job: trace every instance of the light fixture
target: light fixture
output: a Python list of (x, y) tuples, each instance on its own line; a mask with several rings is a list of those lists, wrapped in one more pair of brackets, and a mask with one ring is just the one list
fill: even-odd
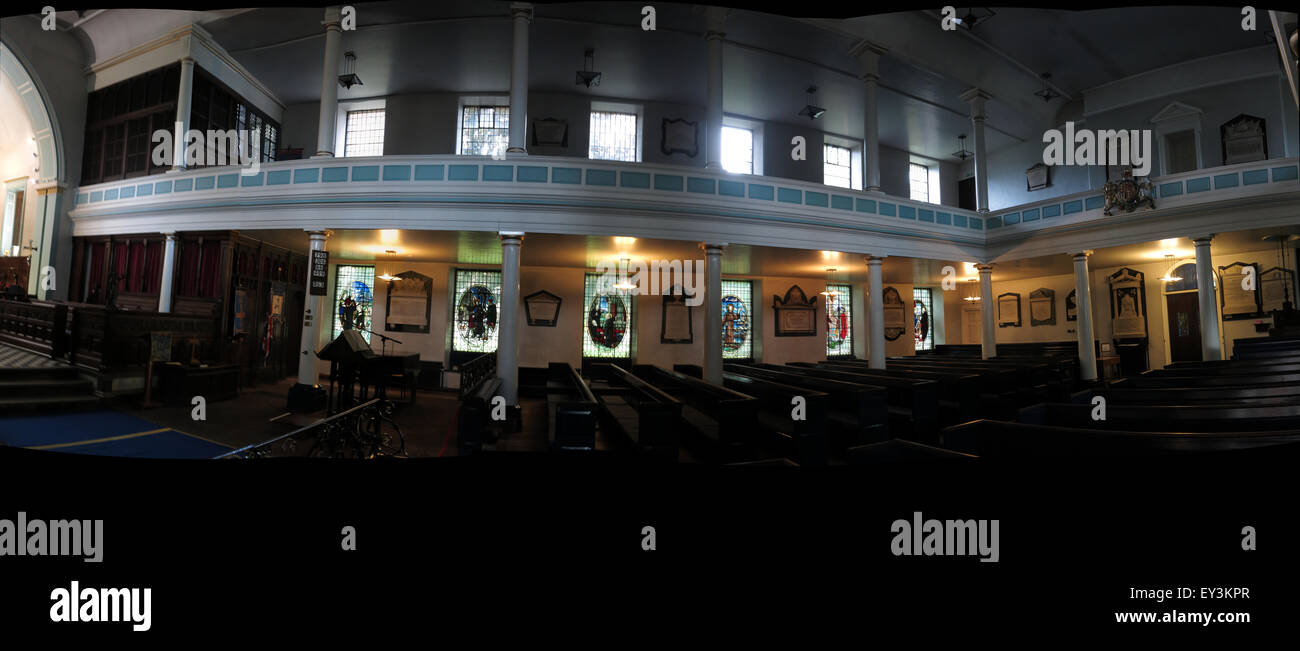
[(989, 18), (997, 14), (993, 10), (986, 8), (981, 8), (980, 11), (987, 12), (978, 15), (974, 13), (976, 8), (968, 8), (967, 13), (963, 16), (954, 18), (955, 23), (968, 31), (972, 30), (976, 25), (982, 23)]
[[(981, 298), (978, 294), (978, 286), (972, 284), (971, 286), (975, 292), (971, 295), (963, 297), (963, 300), (970, 302), (976, 302), (981, 300)], [(978, 279), (972, 278), (967, 281), (969, 283), (976, 283)]]
[(809, 103), (800, 111), (798, 115), (803, 116), (807, 116), (811, 120), (819, 119), (826, 111), (824, 108), (814, 105), (817, 86), (810, 86), (806, 91), (809, 97)]
[(973, 153), (967, 150), (964, 145), (966, 137), (965, 133), (958, 136), (959, 144), (959, 150), (951, 154), (952, 156), (964, 161), (965, 160), (973, 155)]
[(588, 88), (600, 85), (601, 73), (593, 70), (594, 66), (594, 49), (588, 47), (584, 53), (584, 69), (576, 72), (576, 79), (575, 84), (583, 84)]
[(339, 75), (338, 79), (341, 86), (349, 90), (353, 85), (363, 85), (355, 70), (356, 55), (353, 52), (349, 51), (344, 54), (344, 74)]
[(1051, 100), (1061, 96), (1061, 95), (1053, 90), (1049, 85), (1049, 81), (1051, 77), (1051, 73), (1045, 72), (1040, 75), (1043, 85), (1042, 89), (1033, 94), (1041, 98), (1046, 102), (1050, 102)]
[(1173, 265), (1175, 256), (1171, 254), (1165, 254), (1164, 259), (1165, 265), (1168, 270), (1165, 276), (1158, 279), (1167, 283), (1177, 282), (1182, 280), (1182, 278), (1173, 275)]
[(826, 270), (827, 274), (826, 285), (826, 289), (819, 294), (831, 297), (839, 295), (839, 292), (831, 288), (832, 280), (832, 276), (836, 269), (835, 267), (828, 267)]
[[(1278, 255), (1278, 266), (1282, 269), (1284, 274), (1290, 271), (1287, 262), (1287, 257), (1285, 253), (1285, 248), (1287, 243), (1294, 243), (1300, 240), (1300, 235), (1292, 234), (1279, 234), (1277, 235), (1267, 235), (1260, 238), (1264, 241), (1270, 242), (1276, 240), (1279, 246)], [(1290, 294), (1290, 283), (1286, 282), (1281, 282), (1284, 293), (1282, 311), (1287, 312), (1291, 311), (1293, 307)]]
[(631, 283), (627, 276), (627, 272), (630, 267), (630, 259), (625, 257), (620, 260), (620, 281), (613, 285), (614, 289), (625, 290), (632, 290), (637, 289), (637, 285)]
[(379, 276), (379, 278), (385, 281), (391, 281), (398, 277), (391, 274), (392, 268), (392, 260), (396, 254), (396, 250), (385, 250), (387, 257), (387, 263), (385, 273)]

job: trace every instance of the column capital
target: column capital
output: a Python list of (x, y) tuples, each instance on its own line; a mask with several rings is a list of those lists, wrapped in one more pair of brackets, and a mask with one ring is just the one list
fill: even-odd
[(498, 234), (500, 240), (503, 245), (517, 245), (521, 243), (524, 237), (525, 233), (521, 232), (507, 231), (500, 231)]
[(1075, 261), (1083, 260), (1087, 260), (1087, 258), (1095, 252), (1092, 250), (1084, 250), (1079, 252), (1070, 254)]
[(324, 9), (324, 17), (321, 23), (327, 30), (332, 29), (341, 30), (341, 6), (329, 6)]
[(872, 265), (879, 266), (882, 262), (885, 256), (875, 255), (864, 255), (864, 260), (868, 265)]
[(177, 233), (173, 231), (174, 232), (165, 232), (161, 233), (165, 236), (165, 240), (170, 242), (177, 240)]
[(1198, 247), (1203, 246), (1210, 246), (1212, 239), (1216, 234), (1211, 233), (1211, 234), (1196, 236), (1190, 238), (1194, 245)]
[(888, 48), (864, 39), (856, 43), (850, 50), (850, 54), (858, 60), (860, 67), (859, 76), (865, 80), (878, 80), (878, 65), (880, 56), (888, 52)]
[(523, 2), (513, 2), (510, 6), (510, 13), (513, 18), (524, 18), (530, 22), (532, 22), (534, 14), (534, 7), (531, 3)]
[(960, 94), (960, 100), (970, 103), (979, 100), (986, 100), (991, 99), (994, 97), (982, 88), (974, 87)]
[(701, 242), (698, 247), (708, 253), (715, 252), (720, 255), (726, 247), (728, 243), (713, 243)]
[(725, 7), (709, 6), (696, 6), (694, 11), (704, 13), (706, 25), (706, 39), (712, 37), (711, 34), (716, 34), (718, 38), (725, 36), (724, 27), (727, 16), (731, 13), (731, 9)]
[(189, 56), (182, 56), (179, 60), (183, 66), (187, 65), (191, 67), (195, 65), (195, 59)]
[(991, 274), (995, 265), (988, 263), (978, 263), (973, 266), (982, 274)]

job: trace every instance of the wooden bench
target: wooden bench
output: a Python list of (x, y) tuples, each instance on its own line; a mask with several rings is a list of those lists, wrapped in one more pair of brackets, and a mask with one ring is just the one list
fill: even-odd
[(941, 434), (943, 448), (984, 457), (1036, 457), (1139, 456), (1235, 450), (1300, 443), (1300, 430), (1198, 433), (1194, 432), (1153, 432), (1091, 429), (995, 421), (982, 419), (947, 428)]
[[(827, 393), (732, 372), (723, 372), (724, 387), (758, 398), (758, 424), (767, 434), (766, 446), (780, 455), (806, 466), (823, 466), (828, 464), (828, 447), (826, 431), (826, 418), (831, 398)], [(803, 398), (802, 419), (794, 420), (795, 398)]]
[(463, 396), (458, 407), (457, 428), (458, 451), (462, 455), (480, 452), (485, 439), (490, 439), (492, 400), (497, 394), (501, 383), (500, 377), (492, 376), (483, 379)]
[(601, 407), (603, 431), (618, 434), (610, 440), (657, 459), (677, 461), (679, 449), (678, 433), (682, 407), (681, 402), (617, 365), (611, 364), (609, 371), (610, 382), (617, 390), (596, 392)]
[(823, 364), (811, 364), (803, 365), (796, 363), (784, 366), (761, 364), (757, 367), (791, 371), (806, 375), (882, 387), (886, 389), (889, 403), (889, 429), (891, 436), (924, 442), (936, 441), (939, 427), (938, 382), (927, 380), (855, 373), (852, 367), (846, 369)]
[(758, 401), (753, 397), (677, 372), (650, 365), (634, 365), (632, 374), (668, 394), (682, 403), (681, 416), (681, 442), (697, 455), (708, 461), (729, 462), (753, 460), (755, 448), (761, 443), (758, 428)]
[(887, 365), (936, 370), (954, 369), (980, 373), (985, 382), (994, 382), (993, 386), (1000, 386), (1002, 393), (1014, 396), (1018, 403), (1023, 405), (1050, 399), (1063, 399), (1067, 394), (1058, 371), (1044, 363), (1021, 362), (1008, 360), (947, 360), (940, 358), (897, 357), (888, 359)]
[(1106, 405), (1105, 420), (1093, 420), (1091, 415), (1094, 408), (1091, 404), (1045, 403), (1022, 409), (1018, 420), (1022, 423), (1099, 430), (1205, 432), (1247, 432), (1300, 429), (1300, 404), (1276, 405), (1208, 405), (1204, 404), (1178, 405)]
[(549, 375), (547, 386), (548, 434), (551, 446), (558, 450), (594, 450), (599, 408), (598, 402), (583, 378), (570, 364), (553, 362), (548, 365)]
[(973, 459), (974, 455), (899, 439), (852, 447), (848, 451), (848, 462), (855, 465), (868, 465), (880, 463), (892, 464), (897, 463), (947, 461)]
[[(864, 376), (861, 381), (869, 384), (872, 376), (930, 380), (938, 383), (939, 422), (943, 425), (955, 424), (981, 417), (997, 417), (1014, 418), (1016, 406), (1008, 400), (1003, 404), (993, 400), (982, 400), (978, 374), (942, 370), (924, 370), (895, 367), (883, 369), (873, 369), (857, 365), (850, 372)], [(833, 369), (833, 366), (805, 363), (792, 363), (788, 366), (811, 368)]]
[(1108, 404), (1125, 405), (1231, 404), (1261, 405), (1300, 402), (1300, 384), (1284, 383), (1238, 387), (1231, 386), (1204, 388), (1125, 388), (1125, 383), (1120, 382), (1111, 387), (1091, 393), (1104, 396)]
[(832, 449), (842, 451), (852, 446), (887, 440), (889, 436), (888, 422), (889, 418), (888, 391), (884, 387), (809, 376), (789, 371), (781, 371), (744, 364), (724, 364), (724, 371), (769, 380), (825, 393), (831, 397), (830, 405), (826, 415), (829, 439)]
[(1124, 387), (1143, 388), (1170, 388), (1233, 387), (1257, 385), (1295, 383), (1300, 382), (1300, 372), (1239, 374), (1199, 373), (1189, 371), (1179, 374), (1157, 371), (1148, 372), (1126, 378), (1114, 385), (1119, 386), (1122, 381)]

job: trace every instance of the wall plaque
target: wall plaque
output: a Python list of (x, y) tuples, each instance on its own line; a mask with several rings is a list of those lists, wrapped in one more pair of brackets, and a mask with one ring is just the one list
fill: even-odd
[(690, 307), (686, 302), (687, 297), (683, 294), (669, 293), (662, 296), (661, 331), (661, 343), (693, 343), (693, 334)]
[(1056, 325), (1055, 296), (1055, 291), (1049, 288), (1040, 288), (1031, 292), (1029, 296), (1031, 322), (1031, 326)]
[(1220, 126), (1223, 165), (1264, 160), (1268, 158), (1265, 122), (1263, 118), (1241, 114)]
[(534, 120), (532, 130), (533, 144), (539, 146), (550, 146), (567, 147), (567, 121), (551, 118)]
[(776, 316), (775, 321), (775, 336), (816, 336), (816, 297), (808, 298), (799, 286), (793, 285), (787, 290), (784, 299), (774, 294), (773, 308)]
[(896, 340), (912, 326), (912, 320), (898, 291), (893, 286), (884, 288), (882, 298), (884, 311), (883, 318), (884, 333), (887, 340), (891, 341)]
[(1049, 167), (1041, 162), (1029, 168), (1026, 172), (1027, 184), (1027, 190), (1032, 191), (1042, 189), (1048, 187), (1049, 183)]
[(1077, 290), (1071, 290), (1066, 299), (1066, 321), (1077, 321)]
[(311, 250), (310, 263), (309, 294), (315, 296), (322, 296), (326, 295), (328, 279), (328, 251), (322, 250)]
[(429, 333), (433, 279), (413, 271), (407, 271), (398, 274), (387, 283), (387, 292), (384, 330), (396, 332)]
[[(1220, 304), (1222, 317), (1225, 321), (1230, 320), (1250, 318), (1261, 316), (1262, 310), (1259, 281), (1260, 277), (1258, 264), (1252, 263), (1235, 262), (1219, 268)], [(1253, 280), (1253, 286), (1248, 286), (1248, 280)], [(1254, 271), (1242, 273), (1248, 268)]]
[(1259, 279), (1262, 307), (1264, 311), (1269, 312), (1283, 309), (1283, 302), (1288, 301), (1294, 302), (1294, 298), (1289, 289), (1294, 286), (1293, 271), (1279, 267), (1275, 267), (1261, 273)]
[(557, 324), (559, 310), (562, 302), (560, 297), (549, 292), (542, 290), (524, 297), (524, 302), (528, 326), (538, 326), (553, 327)]
[(1007, 292), (1009, 293), (1000, 294), (997, 298), (997, 305), (998, 327), (1020, 327), (1022, 324), (1020, 306), (1020, 294)]
[(1125, 267), (1111, 275), (1109, 279), (1111, 298), (1112, 324), (1112, 335), (1117, 338), (1135, 337), (1144, 339), (1147, 335), (1147, 324), (1145, 306), (1144, 273)]
[(698, 153), (698, 122), (693, 122), (682, 119), (673, 119), (663, 118), (662, 125), (661, 152), (667, 155), (682, 153), (694, 158)]

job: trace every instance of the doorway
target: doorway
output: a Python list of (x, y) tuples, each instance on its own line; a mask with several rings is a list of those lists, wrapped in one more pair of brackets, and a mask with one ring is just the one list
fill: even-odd
[(1166, 295), (1171, 362), (1192, 361), (1200, 361), (1202, 356), (1202, 344), (1199, 320), (1199, 298), (1196, 290)]

